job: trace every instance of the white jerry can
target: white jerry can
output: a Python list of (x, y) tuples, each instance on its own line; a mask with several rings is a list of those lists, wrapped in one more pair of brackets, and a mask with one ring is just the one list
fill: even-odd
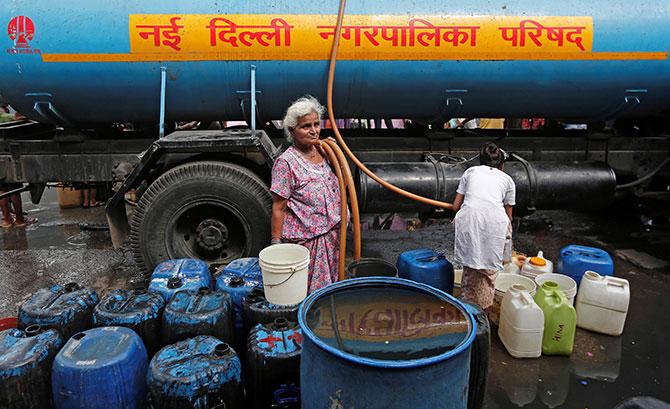
[(544, 258), (542, 251), (538, 251), (537, 256), (533, 257), (528, 257), (521, 270), (521, 274), (525, 276), (534, 280), (536, 276), (541, 275), (539, 274), (553, 273), (553, 263), (548, 259)]
[(514, 285), (506, 292), (502, 302), (498, 334), (503, 344), (511, 356), (518, 358), (538, 358), (542, 352), (542, 344), (544, 325), (544, 313), (535, 302), (529, 292), (523, 286)]
[(581, 281), (576, 301), (577, 327), (609, 335), (617, 336), (622, 334), (629, 305), (630, 295), (629, 282), (621, 278), (610, 276), (602, 276), (592, 271), (586, 271)]

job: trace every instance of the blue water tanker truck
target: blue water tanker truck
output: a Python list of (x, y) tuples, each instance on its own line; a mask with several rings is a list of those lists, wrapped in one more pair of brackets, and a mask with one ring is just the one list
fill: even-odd
[[(38, 203), (46, 186), (55, 183), (83, 185), (116, 180), (119, 188), (106, 207), (115, 245), (129, 239), (139, 265), (148, 272), (161, 260), (195, 256), (216, 264), (255, 254), (269, 242), (271, 197), (268, 186), (272, 161), (287, 144), (278, 123), (290, 102), (308, 93), (325, 102), (330, 50), (336, 31), (338, 2), (277, 0), (240, 2), (156, 0), (98, 0), (59, 2), (52, 0), (11, 0), (0, 3), (0, 62), (0, 98), (26, 118), (0, 125), (0, 184), (22, 183)], [(448, 2), (421, 0), (410, 2), (349, 0), (341, 29), (333, 104), (336, 117), (359, 125), (342, 131), (351, 148), (374, 172), (400, 187), (439, 200), (452, 200), (460, 176), (485, 140), (494, 140), (513, 155), (505, 169), (517, 183), (519, 211), (561, 208), (595, 208), (607, 206), (616, 195), (659, 189), (668, 176), (670, 100), (670, 3), (658, 0), (644, 3), (606, 0), (549, 2), (532, 0)], [(371, 213), (398, 212), (429, 213), (435, 209), (395, 196), (362, 173), (356, 176), (361, 210)], [(450, 118), (506, 118), (506, 129), (444, 129)], [(511, 125), (524, 118), (544, 118), (545, 127), (527, 130)], [(140, 196), (132, 215), (127, 215), (124, 195), (133, 189)], [(222, 126), (227, 121), (245, 121), (247, 126), (233, 128)], [(183, 122), (195, 122), (195, 129), (179, 130)], [(392, 120), (403, 119), (406, 125), (399, 129)]]

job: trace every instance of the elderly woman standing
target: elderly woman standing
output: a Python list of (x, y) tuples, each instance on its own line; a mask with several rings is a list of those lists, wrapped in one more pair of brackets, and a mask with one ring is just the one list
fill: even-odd
[(310, 257), (308, 291), (312, 292), (338, 280), (337, 272), (339, 251), (339, 228), (341, 221), (340, 208), (341, 204), (338, 180), (318, 148), (320, 132), (320, 120), (325, 108), (312, 96), (306, 96), (297, 100), (289, 107), (283, 120), (284, 131), (287, 138), (292, 144), (283, 154), (276, 159), (272, 172), (271, 192), (273, 197), (272, 216), (272, 244), (284, 242), (301, 244), (310, 250)]

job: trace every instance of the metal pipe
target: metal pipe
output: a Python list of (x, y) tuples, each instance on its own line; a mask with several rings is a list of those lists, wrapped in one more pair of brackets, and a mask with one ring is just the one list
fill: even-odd
[[(616, 188), (616, 178), (612, 168), (600, 162), (563, 163), (557, 162), (506, 162), (504, 170), (516, 183), (516, 202), (515, 211), (562, 209), (595, 209), (607, 207), (613, 200)], [(445, 201), (453, 200), (461, 175), (468, 166), (461, 164), (452, 164), (434, 161), (414, 163), (376, 163), (368, 164), (369, 168), (380, 177), (399, 187), (436, 200)], [(361, 212), (375, 213), (390, 212), (427, 212), (433, 210), (433, 206), (409, 200), (385, 189), (362, 172), (358, 172), (359, 198)]]
[(163, 138), (165, 134), (165, 115), (166, 93), (166, 89), (167, 67), (160, 67), (161, 73), (161, 80), (160, 103), (160, 107), (159, 130), (159, 138)]

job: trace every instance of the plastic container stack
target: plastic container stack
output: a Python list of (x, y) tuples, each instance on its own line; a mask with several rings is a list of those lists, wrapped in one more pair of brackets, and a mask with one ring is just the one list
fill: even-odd
[(535, 277), (535, 282), (538, 288), (540, 288), (544, 282), (549, 281), (555, 282), (559, 285), (560, 289), (566, 297), (570, 303), (570, 304), (574, 306), (575, 299), (577, 292), (577, 283), (573, 279), (568, 276), (560, 274), (552, 273), (544, 273), (546, 274), (541, 274)]
[(519, 285), (529, 292), (531, 296), (535, 295), (537, 287), (533, 280), (524, 276), (516, 274), (499, 274), (495, 282), (495, 287), (494, 300), (489, 317), (495, 325), (499, 325), (501, 305), (503, 298), (508, 289), (515, 285)]

